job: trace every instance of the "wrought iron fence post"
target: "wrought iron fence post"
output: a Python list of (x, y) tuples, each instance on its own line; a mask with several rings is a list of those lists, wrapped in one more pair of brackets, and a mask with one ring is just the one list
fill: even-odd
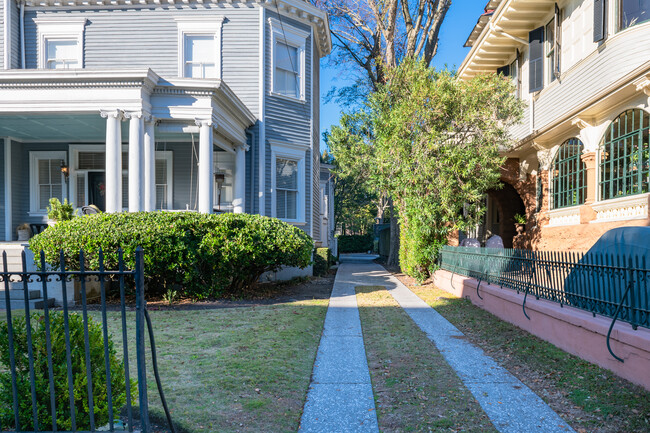
[(142, 247), (137, 247), (135, 254), (135, 279), (136, 301), (136, 343), (137, 361), (138, 379), (139, 403), (141, 426), (142, 433), (150, 433), (150, 425), (148, 407), (147, 387), (146, 376), (145, 343), (145, 320), (144, 311), (146, 307), (146, 301), (144, 297), (144, 266), (143, 251)]

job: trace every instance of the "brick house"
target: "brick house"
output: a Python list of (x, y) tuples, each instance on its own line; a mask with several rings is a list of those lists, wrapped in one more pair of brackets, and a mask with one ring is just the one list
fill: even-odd
[[(469, 78), (478, 74), (498, 72), (512, 79), (518, 96), (526, 102), (523, 120), (510, 130), (517, 145), (503, 154), (507, 159), (502, 170), (502, 189), (487, 192), (487, 214), (477, 236), (485, 239), (492, 234), (502, 235), (506, 246), (559, 250), (586, 250), (607, 230), (620, 226), (649, 225), (648, 212), (650, 165), (649, 133), (650, 123), (650, 3), (636, 0), (490, 0), (467, 40), (466, 47), (472, 47), (458, 71), (460, 78)], [(517, 212), (527, 216), (526, 233), (515, 237), (514, 216)]]

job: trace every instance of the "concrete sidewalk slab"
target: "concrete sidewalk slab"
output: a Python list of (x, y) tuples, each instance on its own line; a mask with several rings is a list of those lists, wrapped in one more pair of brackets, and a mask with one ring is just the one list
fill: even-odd
[(367, 279), (367, 284), (386, 286), (391, 294), (411, 318), (428, 336), (477, 400), (496, 428), (503, 433), (558, 433), (575, 432), (572, 428), (561, 418), (538, 396), (524, 384), (500, 366), (480, 349), (467, 341), (459, 330), (389, 273), (379, 265), (364, 265), (373, 276)]
[(374, 433), (379, 432), (373, 394), (366, 357), (355, 291), (355, 287), (364, 283), (364, 273), (356, 274), (359, 264), (343, 263), (339, 268), (336, 277), (312, 374), (312, 379), (300, 424), (299, 432), (345, 432)]

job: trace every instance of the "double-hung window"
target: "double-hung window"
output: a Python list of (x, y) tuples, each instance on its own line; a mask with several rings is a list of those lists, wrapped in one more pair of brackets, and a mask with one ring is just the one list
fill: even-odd
[(300, 145), (269, 140), (271, 145), (272, 177), (272, 216), (295, 223), (305, 223), (306, 192), (305, 157), (308, 147)]
[(277, 158), (275, 162), (276, 164), (276, 216), (281, 219), (288, 219), (295, 220), (297, 217), (298, 179), (298, 162), (294, 160), (283, 158)]
[(305, 101), (306, 57), (306, 42), (311, 33), (294, 27), (273, 18), (269, 18), (269, 23), (271, 27), (272, 39), (272, 57), (273, 61), (272, 72), (272, 94)]
[(36, 214), (44, 214), (47, 210), (50, 198), (56, 198), (62, 201), (67, 197), (66, 185), (64, 176), (61, 170), (61, 166), (64, 165), (67, 159), (66, 152), (62, 151), (40, 151), (36, 152), (30, 152), (30, 212)]
[(180, 77), (206, 79), (221, 78), (221, 33), (223, 17), (196, 17), (177, 19), (178, 35), (178, 72)]
[(42, 69), (66, 69), (83, 68), (83, 52), (84, 30), (86, 22), (86, 18), (76, 19), (65, 19), (43, 18), (34, 20), (37, 26), (38, 36), (38, 67)]

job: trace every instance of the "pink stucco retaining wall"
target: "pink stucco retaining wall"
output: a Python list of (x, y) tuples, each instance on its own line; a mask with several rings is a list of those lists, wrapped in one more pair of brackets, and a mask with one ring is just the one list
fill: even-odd
[(612, 319), (599, 316), (593, 317), (591, 313), (568, 306), (560, 307), (560, 305), (546, 300), (536, 300), (534, 296), (528, 296), (526, 302), (526, 311), (531, 320), (525, 317), (522, 310), (523, 294), (510, 289), (502, 289), (498, 286), (481, 283), (479, 290), (483, 300), (476, 295), (477, 280), (454, 274), (452, 283), (452, 273), (440, 269), (434, 275), (434, 282), (437, 287), (460, 297), (470, 299), (472, 303), (509, 322), (568, 352), (607, 369), (628, 380), (650, 390), (650, 329), (640, 328), (633, 330), (630, 324), (617, 321), (610, 338), (610, 344), (614, 353), (625, 361), (622, 363), (613, 358), (606, 347), (606, 337)]

